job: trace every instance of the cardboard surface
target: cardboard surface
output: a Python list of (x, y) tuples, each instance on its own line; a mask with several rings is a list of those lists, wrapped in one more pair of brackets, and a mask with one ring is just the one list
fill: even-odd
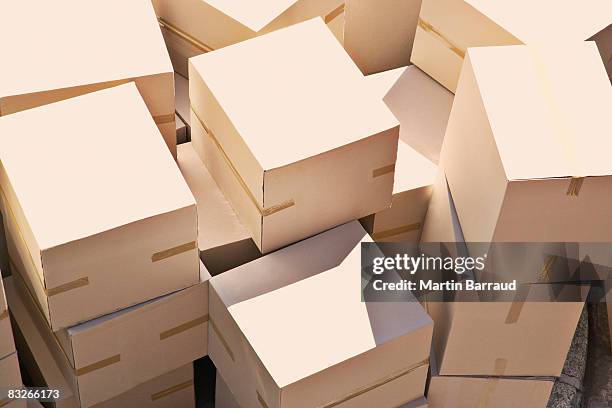
[(405, 66), (409, 64), (421, 4), (421, 0), (346, 0), (344, 38), (344, 46), (349, 54), (365, 75)]
[(509, 408), (514, 407), (537, 408), (546, 408), (553, 385), (553, 380), (531, 379), (451, 377), (435, 376), (431, 380), (428, 394), (429, 408), (463, 408), (484, 407)]
[(191, 142), (178, 147), (178, 165), (187, 183), (196, 199), (198, 215), (198, 247), (201, 254), (201, 258), (209, 272), (213, 275), (223, 272), (262, 256), (247, 230), (240, 222), (230, 204), (218, 187), (207, 169), (194, 149)]
[[(0, 384), (3, 388), (12, 387), (18, 388), (22, 387), (22, 381), (19, 366), (17, 354), (15, 351), (7, 356), (3, 357), (0, 361)], [(0, 399), (0, 403), (4, 402)]]
[[(342, 0), (274, 0), (261, 3), (243, 3), (225, 0), (154, 0), (153, 4), (161, 25), (175, 70), (183, 76), (188, 77), (187, 60), (192, 57), (221, 48), (319, 16), (323, 18), (339, 38), (343, 28), (343, 16), (344, 4)], [(204, 20), (208, 24), (200, 24)]]
[[(12, 268), (26, 277), (52, 327), (56, 330), (195, 284), (198, 278), (197, 224), (195, 200), (168, 152), (134, 85), (128, 84), (0, 118), (0, 133), (9, 137), (0, 138), (0, 174), (1, 200)], [(31, 163), (44, 171), (32, 171)], [(133, 166), (135, 157), (139, 157), (139, 166)], [(111, 114), (116, 120), (105, 120)], [(112, 156), (113, 166), (107, 165)]]
[(131, 81), (135, 81), (150, 113), (155, 119), (171, 152), (176, 155), (176, 139), (174, 131), (174, 110), (172, 68), (150, 1), (144, 0), (130, 1), (128, 5), (123, 0), (92, 1), (87, 4), (72, 0), (60, 0), (54, 3), (25, 0), (13, 4), (3, 3), (0, 7), (0, 13), (4, 18), (0, 30), (0, 38), (19, 38), (19, 41), (7, 41), (3, 48), (3, 59), (12, 63), (5, 64), (0, 81), (0, 116), (5, 115)]
[(10, 318), (7, 304), (1, 279), (0, 280), (0, 359), (4, 358), (15, 352), (15, 348), (12, 331)]
[(219, 373), (217, 372), (216, 376), (215, 387), (215, 406), (226, 408), (241, 408), (236, 401), (231, 391)]
[[(411, 60), (416, 65), (450, 90), (455, 93), (463, 59), (468, 48), (499, 45), (532, 44), (562, 45), (593, 39), (597, 41), (602, 51), (601, 55), (606, 62), (610, 56), (612, 51), (610, 42), (612, 18), (612, 3), (606, 0), (589, 0), (578, 5), (571, 2), (559, 3), (553, 0), (538, 1), (536, 5), (528, 0), (501, 2), (493, 0), (423, 0)], [(547, 23), (543, 30), (543, 22)]]
[(175, 88), (175, 102), (177, 115), (181, 118), (189, 130), (191, 125), (190, 122), (190, 114), (189, 91), (189, 83), (188, 79), (177, 73), (174, 74)]
[[(209, 137), (213, 138), (225, 160), (227, 182), (209, 167), (213, 176), (234, 207), (260, 249), (265, 253), (347, 221), (365, 216), (389, 206), (391, 197), (392, 175), (397, 151), (398, 123), (386, 106), (363, 81), (362, 75), (320, 19), (315, 19), (190, 60), (190, 98), (195, 118)], [(245, 63), (250, 67), (246, 72), (241, 68)]]
[[(163, 312), (173, 316), (175, 324), (181, 314), (172, 309), (180, 308), (181, 313), (197, 311), (197, 307), (188, 307), (183, 301), (204, 288), (204, 284), (152, 301), (135, 308), (72, 328), (70, 333), (52, 334), (29, 295), (17, 276), (6, 279), (14, 319), (19, 330), (18, 341), (19, 349), (25, 351), (23, 358), (29, 374), (37, 385), (62, 389), (63, 401), (56, 403), (58, 407), (101, 407), (132, 406), (135, 405), (116, 405), (124, 402), (156, 403), (148, 406), (174, 406), (169, 403), (156, 401), (171, 394), (180, 401), (193, 401), (193, 374), (190, 354), (196, 358), (200, 357), (206, 344), (206, 326), (181, 325), (157, 334), (157, 342), (173, 342), (164, 345), (165, 349), (147, 346), (146, 332), (154, 330), (142, 326), (148, 314), (163, 318)], [(120, 357), (112, 365), (109, 361), (75, 369), (62, 346), (67, 337), (72, 341), (73, 360), (77, 365), (86, 353), (98, 353), (114, 348), (113, 352), (121, 351)], [(167, 390), (152, 401), (151, 395)], [(177, 395), (170, 391), (170, 386), (177, 386)], [(128, 324), (133, 324), (132, 333), (125, 330)], [(196, 336), (191, 335), (200, 328), (205, 330)], [(149, 326), (158, 325), (157, 321), (153, 323), (149, 319)], [(159, 370), (161, 377), (154, 378)], [(190, 389), (188, 394), (182, 391)]]
[(391, 406), (398, 405), (422, 396), (427, 368), (426, 361), (431, 331), (431, 321), (417, 302), (362, 303), (359, 298), (360, 284), (360, 245), (367, 235), (358, 222), (351, 222), (273, 253), (211, 279), (211, 305), (210, 356), (239, 403), (246, 407), (257, 406), (257, 393), (268, 407), (295, 407), (318, 406), (340, 401), (352, 407), (367, 407), (375, 402)]
[[(608, 192), (611, 181), (612, 168), (605, 152), (611, 148), (606, 118), (612, 99), (609, 82), (593, 43), (581, 43), (570, 47), (575, 58), (567, 64), (558, 65), (555, 61), (555, 48), (544, 50), (529, 46), (487, 47), (471, 49), (468, 54), (447, 128), (442, 154), (442, 162), (467, 242), (596, 242), (610, 242), (612, 227), (609, 211), (612, 197)], [(565, 81), (569, 75), (580, 79), (569, 84)], [(497, 80), (504, 69), (506, 81)]]

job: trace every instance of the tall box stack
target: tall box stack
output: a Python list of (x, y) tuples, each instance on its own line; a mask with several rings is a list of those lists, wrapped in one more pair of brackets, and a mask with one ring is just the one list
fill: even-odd
[(541, 0), (537, 1), (525, 0), (504, 1), (488, 0), (423, 0), (411, 58), (412, 62), (451, 91), (455, 92), (465, 54), (469, 47), (504, 45), (535, 44), (558, 47), (565, 60), (577, 61), (580, 57), (563, 50), (563, 46), (586, 40), (594, 40), (600, 49), (600, 60), (605, 62), (609, 76), (612, 77), (612, 2), (605, 0), (589, 0), (578, 3), (569, 1)]
[(356, 220), (287, 247), (211, 279), (210, 308), (209, 353), (219, 372), (240, 406), (246, 408), (266, 406), (271, 408), (324, 406), (397, 407), (423, 396), (431, 342), (432, 322), (418, 302), (405, 298), (392, 302), (363, 303), (359, 296), (361, 289), (361, 242), (369, 242), (366, 233)]
[[(2, 54), (5, 62), (0, 79), (0, 116), (6, 115), (128, 82), (135, 82), (170, 151), (176, 156), (176, 133), (174, 111), (174, 92), (171, 63), (160, 32), (150, 0), (137, 0), (126, 2), (122, 0), (93, 0), (86, 3), (72, 0), (61, 0), (50, 2), (26, 0), (1, 2), (0, 9), (4, 21), (0, 25), (0, 37), (13, 40), (4, 42)], [(117, 123), (117, 117), (106, 116), (100, 120)], [(63, 127), (74, 126), (70, 120)]]
[(398, 139), (398, 122), (377, 94), (365, 82), (362, 75), (320, 18), (315, 19), (260, 37), (190, 59), (190, 99), (192, 107), (192, 143), (261, 251), (267, 253), (335, 226), (379, 211), (390, 206)]
[(443, 87), (414, 66), (403, 68), (367, 76), (366, 80), (381, 93), (381, 97), (400, 122), (400, 134), (391, 207), (362, 219), (362, 224), (375, 241), (388, 242), (418, 242), (431, 195), (432, 187), (437, 171), (437, 164), (446, 126), (453, 100), (453, 95)]
[[(22, 382), (18, 359), (13, 338), (13, 332), (11, 326), (11, 321), (2, 280), (0, 277), (0, 385), (4, 391), (10, 388), (19, 390), (22, 386)], [(13, 400), (0, 394), (0, 406), (11, 408), (25, 408), (25, 402)]]
[(344, 0), (268, 0), (264, 2), (238, 2), (230, 0), (152, 0), (176, 72), (188, 78), (188, 59), (195, 56), (215, 50), (319, 16), (323, 18), (341, 42), (344, 26)]
[(366, 75), (385, 71), (409, 65), (421, 4), (421, 0), (346, 0), (344, 34), (344, 47), (360, 69)]
[[(157, 377), (191, 363), (206, 354), (207, 342), (208, 275), (199, 266), (196, 203), (134, 84), (125, 84), (0, 118), (0, 147), (2, 206), (12, 271), (23, 288), (23, 302), (30, 302), (42, 321), (46, 322), (47, 338), (61, 346), (60, 364), (79, 405), (89, 407), (109, 400)], [(31, 162), (44, 172), (32, 171)], [(107, 116), (115, 117), (114, 121), (104, 121)]]

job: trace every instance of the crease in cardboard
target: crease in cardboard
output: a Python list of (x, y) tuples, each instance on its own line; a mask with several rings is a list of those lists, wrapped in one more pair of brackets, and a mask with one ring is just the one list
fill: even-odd
[(197, 241), (192, 241), (187, 243), (155, 253), (151, 257), (151, 262), (157, 262), (192, 250), (197, 248)]
[(158, 18), (159, 26), (166, 29), (170, 32), (184, 40), (195, 47), (206, 53), (214, 50), (215, 49), (204, 43), (182, 30), (162, 18)]
[(160, 340), (164, 340), (168, 338), (179, 334), (196, 327), (204, 324), (209, 321), (209, 315), (207, 314), (192, 320), (160, 333)]
[(163, 398), (183, 390), (194, 386), (193, 380), (189, 380), (166, 389), (158, 392), (151, 395), (151, 401), (156, 401)]
[(226, 351), (234, 364), (236, 362), (234, 354), (231, 349), (228, 343), (222, 334), (220, 330), (212, 318), (209, 321), (211, 327), (217, 336)]
[(456, 45), (431, 24), (419, 17), (418, 22), (418, 26), (426, 32), (432, 35), (437, 38), (442, 42), (453, 52), (462, 59), (464, 59), (466, 53), (463, 49)]
[(328, 24), (341, 15), (345, 12), (345, 7), (346, 7), (345, 3), (343, 3), (335, 9), (330, 12), (326, 15), (323, 17), (325, 23)]
[(261, 395), (259, 391), (256, 391), (257, 399), (262, 408), (269, 408), (268, 404), (265, 401)]

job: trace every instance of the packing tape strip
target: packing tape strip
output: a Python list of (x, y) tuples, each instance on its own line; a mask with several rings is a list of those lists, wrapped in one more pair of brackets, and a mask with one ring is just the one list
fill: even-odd
[(0, 321), (1, 321), (9, 317), (9, 312), (7, 308), (6, 310), (5, 310), (1, 313), (0, 314)]
[(550, 84), (546, 70), (545, 64), (536, 49), (532, 47), (527, 47), (529, 52), (540, 84), (540, 89), (551, 114), (553, 126), (555, 127), (555, 132), (558, 136), (558, 140), (564, 150), (565, 157), (572, 173), (569, 185), (565, 195), (572, 197), (578, 197), (585, 178), (585, 173), (575, 154), (575, 143), (568, 126), (564, 125), (565, 117), (554, 97), (552, 84)]
[(208, 45), (198, 40), (198, 39), (182, 30), (162, 18), (158, 18), (159, 25), (174, 34), (181, 38), (195, 47), (199, 49), (204, 53), (214, 51), (214, 49)]
[(371, 234), (371, 237), (374, 241), (390, 237), (413, 231), (417, 231), (421, 229), (421, 223), (415, 223), (407, 225), (382, 231)]
[(493, 377), (486, 379), (486, 385), (485, 390), (478, 403), (476, 408), (487, 408), (491, 406), (491, 397), (499, 381), (499, 377), (502, 377), (505, 373), (507, 365), (507, 360), (501, 358), (495, 360), (494, 367)]
[(102, 369), (120, 362), (122, 357), (118, 354), (105, 359), (101, 360), (97, 362), (74, 370), (76, 375), (77, 376), (82, 376), (98, 370)]
[(153, 116), (153, 118), (156, 124), (159, 125), (167, 124), (175, 122), (175, 114), (174, 112), (170, 114)]
[(199, 115), (192, 106), (191, 109), (200, 124), (220, 152), (224, 160), (239, 183), (253, 204), (255, 205), (262, 217), (266, 217), (295, 205), (295, 201), (292, 199), (288, 200), (276, 205), (266, 208), (262, 208), (247, 184), (243, 179), (219, 141), (212, 130), (208, 128)]
[(209, 314), (202, 316), (197, 318), (165, 331), (160, 334), (160, 340), (164, 340), (184, 332), (201, 325), (209, 321)]
[(151, 401), (156, 401), (180, 391), (194, 386), (193, 380), (189, 380), (184, 382), (168, 388), (164, 390), (158, 392), (151, 395)]
[(345, 3), (344, 3), (339, 6), (330, 12), (326, 15), (323, 17), (325, 23), (328, 24), (341, 15), (345, 12)]
[(209, 321), (210, 325), (222, 344), (228, 354), (233, 362), (235, 363), (235, 357), (228, 343), (217, 326), (212, 318), (210, 318)]
[(374, 169), (372, 173), (372, 177), (375, 178), (388, 174), (394, 173), (395, 171), (395, 163), (393, 163), (393, 164), (381, 167), (382, 168)]
[(154, 253), (151, 257), (151, 262), (158, 262), (164, 260), (168, 258), (173, 257), (192, 250), (197, 249), (197, 241), (192, 241), (187, 243), (183, 244), (158, 252)]
[(442, 42), (453, 52), (462, 59), (464, 59), (466, 53), (463, 49), (456, 45), (431, 24), (419, 17), (418, 20), (418, 27), (438, 38)]

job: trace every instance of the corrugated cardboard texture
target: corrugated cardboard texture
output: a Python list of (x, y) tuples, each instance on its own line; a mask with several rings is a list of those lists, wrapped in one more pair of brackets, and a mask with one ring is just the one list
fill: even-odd
[[(168, 152), (134, 85), (128, 84), (0, 118), (0, 132), (9, 136), (0, 140), (0, 170), (1, 202), (13, 268), (27, 279), (53, 328), (59, 329), (195, 284), (198, 276), (197, 225), (195, 200)], [(41, 171), (32, 171), (31, 163), (35, 163)], [(115, 121), (104, 120), (107, 115), (114, 115)], [(134, 166), (134, 157), (139, 157), (139, 166)], [(107, 166), (110, 156), (114, 166)], [(56, 134), (52, 139), (48, 137), (49, 132)]]

